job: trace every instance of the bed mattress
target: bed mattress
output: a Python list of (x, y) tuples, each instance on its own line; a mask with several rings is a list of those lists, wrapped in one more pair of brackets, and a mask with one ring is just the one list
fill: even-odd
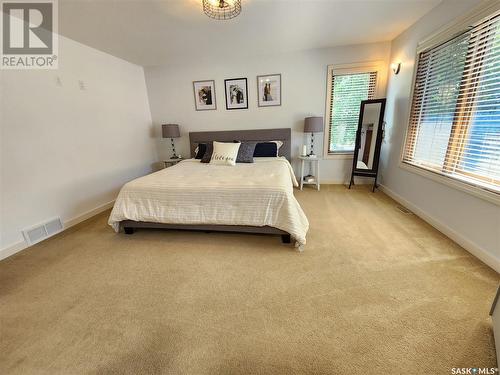
[(305, 245), (309, 223), (293, 192), (293, 186), (297, 186), (297, 181), (290, 164), (285, 157), (256, 158), (254, 163), (239, 163), (233, 166), (206, 164), (194, 159), (185, 160), (174, 166), (131, 181), (122, 187), (109, 218), (109, 224), (119, 232), (119, 223), (124, 220), (172, 224), (238, 225), (253, 226), (269, 226), (283, 230), (290, 234), (300, 246)]

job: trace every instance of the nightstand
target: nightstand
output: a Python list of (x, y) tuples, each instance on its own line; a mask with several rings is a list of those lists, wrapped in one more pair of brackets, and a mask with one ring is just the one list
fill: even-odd
[[(317, 157), (302, 156), (298, 157), (301, 162), (300, 186), (301, 191), (303, 189), (303, 185), (316, 185), (316, 188), (319, 192), (320, 188), (320, 184), (319, 180), (320, 176), (320, 172), (319, 161), (322, 159)], [(312, 174), (314, 170), (315, 176), (308, 175), (304, 177), (305, 164), (309, 164)]]
[(177, 159), (167, 159), (162, 161), (164, 168), (167, 168), (172, 166), (185, 159), (179, 158)]

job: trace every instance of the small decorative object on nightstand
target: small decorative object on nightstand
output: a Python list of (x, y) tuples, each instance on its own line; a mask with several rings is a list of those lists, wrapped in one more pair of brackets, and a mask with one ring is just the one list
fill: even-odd
[[(320, 172), (319, 161), (322, 159), (315, 156), (311, 157), (312, 156), (298, 156), (301, 161), (300, 187), (301, 191), (303, 189), (303, 185), (307, 185), (308, 184), (312, 185), (316, 185), (316, 188), (319, 192), (320, 188), (320, 184), (319, 180), (320, 176)], [(304, 176), (304, 167), (307, 162), (311, 163), (310, 164), (310, 172), (307, 176)], [(311, 174), (312, 170), (311, 169), (315, 169), (315, 176)], [(314, 166), (313, 168), (313, 164), (315, 164)]]
[(323, 117), (307, 117), (304, 121), (304, 133), (311, 133), (311, 145), (310, 156), (314, 156), (314, 133), (322, 132), (323, 130)]
[(180, 137), (179, 125), (175, 124), (165, 124), (163, 125), (162, 126), (162, 137), (165, 138), (170, 138), (171, 140), (171, 145), (173, 150), (173, 154), (171, 158), (172, 159), (177, 159), (180, 157), (176, 155), (175, 148), (175, 146), (173, 138), (177, 138)]
[(176, 157), (178, 158), (167, 159), (162, 161), (163, 163), (164, 168), (167, 168), (177, 164), (178, 163), (184, 159), (180, 156), (180, 155)]

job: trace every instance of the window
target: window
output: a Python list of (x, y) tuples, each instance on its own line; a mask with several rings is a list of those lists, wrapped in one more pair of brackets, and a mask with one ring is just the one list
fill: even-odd
[(328, 154), (343, 153), (352, 153), (354, 150), (361, 101), (374, 98), (375, 96), (378, 72), (376, 67), (365, 66), (352, 69), (336, 69), (330, 66), (328, 78), (327, 119), (328, 129), (327, 136)]
[(444, 42), (424, 50), (419, 53), (408, 129), (402, 159), (404, 163), (496, 193), (500, 193), (500, 16), (498, 12), (484, 19), (460, 34)]

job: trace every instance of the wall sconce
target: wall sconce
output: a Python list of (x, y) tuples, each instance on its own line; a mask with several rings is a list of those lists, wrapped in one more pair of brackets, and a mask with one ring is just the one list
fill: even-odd
[(396, 75), (400, 72), (401, 66), (401, 62), (397, 62), (399, 63), (392, 63), (391, 66), (392, 69), (395, 75)]

